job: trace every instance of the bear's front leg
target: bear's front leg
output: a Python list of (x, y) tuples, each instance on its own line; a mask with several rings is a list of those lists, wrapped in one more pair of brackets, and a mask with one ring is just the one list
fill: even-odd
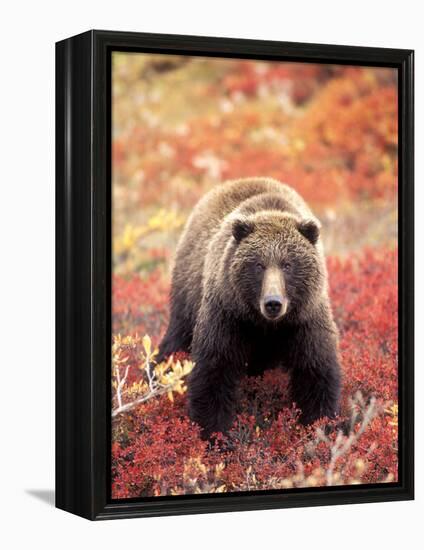
[(324, 324), (321, 318), (318, 322), (313, 320), (297, 327), (291, 335), (287, 360), (291, 375), (291, 398), (301, 410), (300, 420), (304, 425), (309, 424), (322, 417), (332, 418), (338, 414), (341, 388), (341, 375), (337, 352), (337, 339), (336, 330), (331, 320)]
[(200, 426), (202, 430), (201, 434), (203, 439), (208, 439), (215, 432), (226, 432), (231, 426), (234, 416), (234, 409), (237, 386), (246, 369), (247, 360), (245, 346), (236, 330), (225, 318), (221, 312), (217, 318), (210, 314), (201, 316), (211, 322), (200, 322), (196, 327), (193, 340), (192, 355), (195, 366), (188, 381), (189, 417)]
[(197, 358), (196, 365), (189, 379), (189, 417), (201, 427), (201, 437), (208, 440), (213, 432), (226, 432), (231, 426), (234, 415), (234, 404), (237, 385), (237, 377), (230, 372), (231, 367), (225, 365), (223, 359), (218, 356), (214, 359), (207, 361)]

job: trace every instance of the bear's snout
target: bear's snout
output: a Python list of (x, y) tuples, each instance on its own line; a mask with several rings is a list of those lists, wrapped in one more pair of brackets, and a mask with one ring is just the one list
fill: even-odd
[(272, 320), (277, 320), (283, 316), (284, 316), (287, 311), (288, 307), (288, 299), (281, 295), (268, 295), (270, 296), (265, 296), (261, 305), (261, 309), (262, 313), (267, 319)]
[(276, 320), (283, 316), (287, 312), (288, 302), (285, 292), (284, 276), (278, 267), (273, 266), (266, 269), (263, 280), (260, 304), (260, 309), (263, 316), (269, 320)]
[(267, 314), (271, 317), (277, 317), (280, 313), (282, 308), (283, 302), (283, 298), (280, 296), (276, 295), (272, 295), (272, 296), (265, 297), (264, 302), (265, 309)]

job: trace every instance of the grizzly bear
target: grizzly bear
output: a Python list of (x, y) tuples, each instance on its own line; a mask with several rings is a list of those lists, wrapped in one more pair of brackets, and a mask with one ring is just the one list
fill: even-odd
[(191, 353), (195, 365), (188, 381), (189, 415), (201, 428), (202, 438), (209, 439), (214, 432), (226, 432), (232, 425), (238, 383), (244, 375), (259, 375), (269, 368), (281, 367), (290, 373), (291, 399), (301, 411), (300, 422), (308, 424), (321, 417), (334, 417), (338, 411), (340, 388), (340, 371), (337, 348), (338, 338), (328, 295), (327, 273), (320, 235), (320, 224), (302, 198), (289, 186), (272, 179), (262, 178), (249, 178), (224, 183), (212, 190), (199, 201), (188, 220), (178, 245), (172, 278), (169, 326), (160, 346), (159, 361), (177, 351), (183, 350)]

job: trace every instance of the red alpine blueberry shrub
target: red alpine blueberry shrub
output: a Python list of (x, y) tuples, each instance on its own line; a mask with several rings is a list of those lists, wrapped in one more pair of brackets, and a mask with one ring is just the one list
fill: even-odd
[[(192, 493), (254, 490), (356, 483), (373, 483), (397, 480), (397, 289), (396, 250), (367, 251), (346, 259), (330, 258), (328, 264), (334, 313), (340, 332), (340, 350), (344, 375), (342, 413), (335, 421), (321, 420), (306, 428), (297, 422), (298, 412), (294, 404), (288, 401), (288, 380), (286, 375), (278, 370), (266, 372), (262, 377), (244, 379), (241, 389), (236, 420), (228, 435), (217, 434), (214, 447), (200, 439), (198, 427), (187, 418), (185, 394), (177, 394), (171, 399), (166, 395), (155, 397), (113, 419), (112, 469), (114, 498)], [(125, 321), (130, 327), (151, 328), (157, 343), (166, 321), (166, 287), (158, 284), (156, 275), (145, 279), (135, 277), (129, 281), (119, 278), (114, 280), (116, 306), (114, 328), (123, 328)], [(123, 347), (128, 363), (133, 366), (137, 379), (141, 380), (144, 374), (137, 366), (140, 345)], [(137, 306), (143, 298), (157, 307), (151, 317), (141, 318)]]

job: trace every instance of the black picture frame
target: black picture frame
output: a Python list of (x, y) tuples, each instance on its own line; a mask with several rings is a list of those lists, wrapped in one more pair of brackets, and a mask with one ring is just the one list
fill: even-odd
[[(414, 232), (414, 187), (413, 51), (409, 50), (172, 35), (99, 31), (93, 30), (56, 43), (56, 507), (92, 520), (102, 519), (279, 508), (403, 500), (414, 498), (414, 347)], [(399, 395), (399, 481), (395, 483), (261, 492), (148, 498), (141, 500), (111, 501), (110, 496), (110, 402), (111, 306), (111, 135), (110, 65), (111, 52), (116, 50), (255, 59), (301, 61), (389, 67), (397, 68), (399, 77)]]

